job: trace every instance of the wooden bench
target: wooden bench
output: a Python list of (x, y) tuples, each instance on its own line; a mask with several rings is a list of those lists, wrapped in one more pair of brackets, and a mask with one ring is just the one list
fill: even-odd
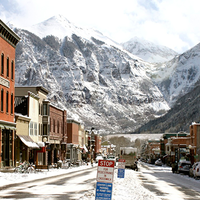
[(49, 172), (49, 165), (35, 165), (35, 170), (43, 169), (47, 169)]

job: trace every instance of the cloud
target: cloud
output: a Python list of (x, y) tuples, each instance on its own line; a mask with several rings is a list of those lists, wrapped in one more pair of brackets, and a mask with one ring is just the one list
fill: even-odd
[(200, 16), (199, 8), (200, 4), (199, 0), (148, 0), (125, 0), (121, 1), (111, 0), (65, 0), (17, 0), (3, 0), (0, 4), (0, 18), (6, 22), (11, 21), (17, 26), (25, 28), (28, 26), (41, 22), (51, 17), (59, 14), (63, 15), (71, 22), (78, 26), (96, 29), (117, 42), (125, 42), (134, 37), (137, 36), (153, 42), (159, 44), (167, 46), (181, 53), (185, 51), (199, 43), (200, 33), (200, 27), (197, 23)]

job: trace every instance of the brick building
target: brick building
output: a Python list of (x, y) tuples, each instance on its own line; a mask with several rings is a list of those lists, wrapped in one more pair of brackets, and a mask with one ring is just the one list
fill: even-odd
[(67, 114), (66, 110), (61, 109), (57, 107), (52, 104), (50, 104), (50, 127), (49, 142), (49, 146), (47, 147), (48, 155), (48, 164), (51, 165), (52, 163), (56, 163), (58, 158), (59, 159), (64, 160), (66, 155), (67, 145)]
[(78, 159), (78, 155), (79, 151), (78, 153), (79, 143), (79, 130), (80, 122), (77, 121), (73, 119), (67, 119), (67, 159), (70, 159), (70, 161), (76, 163)]
[(16, 125), (14, 121), (14, 106), (15, 88), (14, 90), (15, 82), (15, 52), (16, 46), (20, 39), (9, 27), (0, 20), (0, 111), (1, 109), (0, 116), (0, 167), (10, 166), (14, 166), (14, 132), (16, 128)]

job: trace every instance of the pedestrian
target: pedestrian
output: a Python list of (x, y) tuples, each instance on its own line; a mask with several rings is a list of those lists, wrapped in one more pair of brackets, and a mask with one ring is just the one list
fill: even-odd
[(93, 168), (93, 157), (91, 160), (91, 165)]
[(175, 163), (172, 163), (171, 167), (172, 165), (172, 171), (174, 174), (175, 170), (175, 166), (176, 168)]

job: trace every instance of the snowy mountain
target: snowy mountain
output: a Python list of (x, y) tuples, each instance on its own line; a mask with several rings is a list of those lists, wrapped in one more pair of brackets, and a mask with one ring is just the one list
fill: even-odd
[(176, 56), (177, 55), (179, 55), (176, 52), (171, 49), (164, 46), (158, 45), (155, 44), (146, 40), (138, 38), (139, 37), (135, 37), (133, 38), (127, 42), (122, 44), (123, 48), (133, 54), (148, 62), (153, 63), (162, 63), (170, 60)]
[(75, 26), (61, 16), (56, 16), (29, 29), (29, 31), (15, 28), (15, 32), (22, 38), (16, 49), (16, 85), (42, 85), (49, 90), (49, 99), (62, 108), (66, 108), (68, 112), (68, 116), (83, 122), (86, 127), (94, 127), (105, 131), (118, 132), (127, 132), (132, 131), (149, 120), (164, 114), (170, 108), (158, 88), (146, 74), (145, 69), (151, 67), (151, 64), (147, 63), (135, 56), (122, 49), (120, 45), (96, 31), (87, 29), (82, 29)]
[(200, 44), (197, 44), (196, 46), (182, 54), (176, 57), (170, 61), (163, 64), (155, 67), (157, 71), (152, 72), (152, 80), (157, 84), (168, 103), (172, 106), (177, 100), (178, 99), (189, 92), (195, 87), (198, 82), (200, 78)]

